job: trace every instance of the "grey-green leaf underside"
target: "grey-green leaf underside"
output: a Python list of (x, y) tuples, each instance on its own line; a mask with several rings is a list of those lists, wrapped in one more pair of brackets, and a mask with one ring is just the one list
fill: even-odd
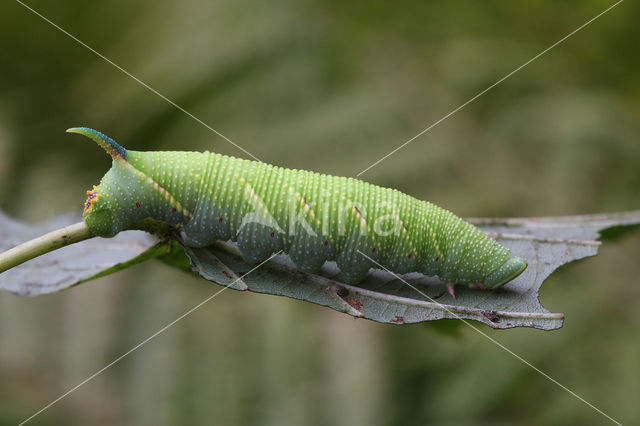
[[(447, 318), (477, 320), (497, 329), (525, 326), (548, 330), (561, 328), (565, 316), (560, 313), (551, 313), (540, 304), (538, 297), (540, 287), (546, 278), (558, 267), (576, 260), (595, 255), (601, 243), (597, 240), (602, 230), (640, 224), (640, 211), (614, 214), (540, 218), (486, 219), (469, 219), (475, 224), (512, 250), (514, 254), (527, 259), (530, 265), (522, 275), (498, 290), (484, 291), (457, 286), (455, 300), (446, 291), (445, 284), (435, 278), (412, 274), (399, 277), (386, 271), (374, 270), (359, 286), (350, 286), (330, 280), (337, 272), (335, 265), (326, 264), (321, 277), (297, 271), (286, 256), (280, 255), (263, 267), (243, 277), (254, 265), (244, 262), (233, 246), (225, 242), (202, 249), (186, 249), (188, 254), (202, 277), (235, 289), (286, 296), (323, 305), (342, 312), (380, 322), (393, 324), (414, 323)], [(222, 273), (214, 264), (224, 263), (234, 274)]]
[[(626, 213), (542, 218), (474, 219), (468, 220), (497, 239), (517, 255), (527, 259), (530, 265), (522, 275), (498, 290), (485, 291), (456, 286), (456, 300), (449, 296), (439, 279), (413, 274), (397, 277), (386, 271), (371, 271), (366, 280), (357, 286), (349, 286), (330, 279), (337, 271), (335, 265), (326, 264), (320, 276), (297, 271), (286, 255), (280, 255), (248, 274), (256, 265), (245, 262), (232, 244), (221, 242), (209, 247), (200, 249), (186, 248), (193, 269), (206, 279), (234, 289), (291, 297), (326, 306), (351, 315), (391, 324), (413, 323), (448, 318), (476, 320), (498, 329), (524, 326), (548, 330), (562, 327), (564, 314), (548, 312), (538, 301), (539, 287), (553, 271), (562, 265), (597, 254), (600, 234), (615, 235), (621, 228), (640, 224), (640, 210)], [(112, 239), (94, 239), (75, 245), (77, 251), (66, 253), (71, 246), (26, 263), (0, 276), (0, 288), (22, 295), (49, 293), (114, 271), (151, 257), (165, 256), (174, 245), (144, 234), (125, 232)], [(0, 251), (48, 230), (68, 224), (61, 220), (36, 229), (0, 216)]]
[[(0, 274), (0, 288), (21, 296), (30, 296), (55, 292), (104, 275), (115, 272), (166, 252), (165, 244), (160, 245), (156, 237), (141, 231), (126, 231), (111, 239), (95, 238), (64, 247), (29, 261)], [(11, 219), (0, 211), (0, 253), (23, 242), (79, 221), (80, 217), (72, 214), (63, 216), (41, 225), (30, 225)]]

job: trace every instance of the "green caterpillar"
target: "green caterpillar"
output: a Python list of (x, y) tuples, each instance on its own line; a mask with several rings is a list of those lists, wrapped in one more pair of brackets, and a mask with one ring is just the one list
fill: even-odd
[(525, 260), (511, 255), (511, 251), (453, 214), (430, 203), (418, 200), (396, 190), (379, 187), (356, 179), (330, 176), (307, 171), (293, 170), (208, 152), (139, 152), (126, 150), (109, 137), (92, 129), (81, 127), (66, 130), (92, 138), (111, 155), (114, 163), (98, 185), (88, 192), (83, 218), (93, 236), (111, 237), (148, 217), (180, 228), (185, 245), (196, 247), (208, 246), (218, 240), (234, 240), (247, 261), (258, 262), (281, 250), (286, 253), (300, 270), (316, 274), (326, 261), (335, 260), (340, 270), (338, 280), (351, 284), (360, 282), (371, 268), (383, 267), (398, 274), (417, 272), (438, 277), (449, 285), (457, 283), (484, 288), (497, 288), (518, 276), (528, 266)]

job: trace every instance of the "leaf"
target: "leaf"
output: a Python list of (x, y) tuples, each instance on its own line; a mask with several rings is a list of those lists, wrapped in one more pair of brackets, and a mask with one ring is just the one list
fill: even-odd
[[(366, 280), (357, 287), (338, 283), (330, 278), (338, 272), (334, 263), (326, 264), (320, 276), (297, 271), (287, 255), (280, 255), (246, 276), (256, 265), (244, 261), (234, 244), (221, 242), (206, 248), (185, 248), (193, 269), (206, 279), (236, 289), (290, 297), (322, 305), (354, 316), (392, 324), (414, 323), (446, 318), (476, 320), (498, 329), (523, 326), (549, 330), (562, 327), (564, 314), (548, 312), (538, 301), (539, 288), (546, 278), (561, 265), (596, 254), (601, 243), (597, 241), (603, 230), (609, 235), (618, 235), (622, 228), (640, 225), (640, 211), (611, 214), (538, 218), (468, 219), (519, 255), (530, 261), (527, 270), (515, 280), (495, 291), (483, 291), (456, 286), (456, 300), (448, 295), (439, 279), (413, 273), (401, 277), (407, 284), (392, 274), (379, 270), (372, 271)], [(155, 256), (173, 266), (187, 270), (186, 256), (175, 241), (164, 241), (140, 231), (126, 231), (111, 239), (93, 239), (69, 246), (21, 265), (0, 275), (0, 288), (22, 295), (49, 293), (114, 272)], [(61, 218), (39, 227), (28, 226), (12, 220), (0, 213), (0, 250), (4, 250), (30, 238), (76, 221), (76, 217)]]
[[(553, 271), (562, 265), (596, 254), (601, 243), (597, 241), (601, 231), (640, 224), (640, 210), (626, 213), (540, 218), (476, 219), (469, 220), (512, 250), (514, 254), (529, 260), (529, 266), (522, 275), (498, 290), (485, 291), (456, 286), (456, 300), (447, 294), (444, 284), (437, 279), (414, 273), (402, 276), (402, 280), (387, 271), (375, 270), (358, 286), (349, 286), (330, 279), (338, 272), (335, 264), (327, 263), (322, 271), (322, 276), (308, 274), (297, 270), (286, 255), (281, 255), (244, 277), (255, 265), (245, 262), (233, 244), (221, 243), (202, 249), (185, 249), (202, 276), (221, 285), (230, 285), (239, 275), (249, 291), (290, 297), (326, 306), (351, 315), (389, 324), (413, 323), (448, 318), (476, 320), (498, 329), (522, 326), (548, 330), (561, 328), (565, 316), (560, 313), (551, 313), (540, 304), (538, 297), (540, 286)], [(217, 265), (223, 262), (235, 275), (221, 273)]]
[[(167, 253), (169, 247), (150, 234), (140, 231), (125, 231), (110, 239), (94, 238), (70, 245), (31, 260), (0, 274), (0, 288), (21, 296), (28, 296), (51, 293), (101, 276), (107, 275), (148, 259)], [(13, 220), (0, 211), (0, 252), (33, 238), (78, 221), (78, 217), (74, 215), (67, 215), (38, 226), (29, 225)]]

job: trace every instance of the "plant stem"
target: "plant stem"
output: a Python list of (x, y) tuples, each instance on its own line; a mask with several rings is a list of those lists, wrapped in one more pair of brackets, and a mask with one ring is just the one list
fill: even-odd
[(6, 251), (0, 254), (0, 273), (12, 268), (22, 263), (39, 256), (62, 247), (93, 237), (88, 228), (84, 222), (80, 222), (75, 224), (56, 230), (21, 244)]

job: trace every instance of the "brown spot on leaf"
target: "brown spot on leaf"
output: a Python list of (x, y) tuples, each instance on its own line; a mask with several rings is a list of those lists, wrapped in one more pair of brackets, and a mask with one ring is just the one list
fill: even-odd
[(487, 312), (483, 312), (483, 316), (489, 320), (489, 321), (494, 322), (494, 323), (499, 321), (500, 317), (497, 313), (496, 311), (485, 311)]
[(344, 287), (335, 283), (332, 285), (332, 289), (339, 297), (344, 298), (349, 294), (349, 291)]
[(176, 207), (172, 208), (172, 213), (174, 213), (178, 210), (175, 208)]
[(137, 208), (140, 208), (141, 206), (139, 202), (136, 202), (135, 204)]
[(229, 272), (225, 271), (223, 271), (224, 274), (227, 278), (232, 279), (233, 279), (233, 277)]
[(224, 218), (219, 218), (219, 223), (222, 223), (223, 219)]
[(404, 322), (404, 317), (402, 316), (394, 316), (396, 317), (392, 320), (391, 321), (392, 323), (403, 324)]
[(343, 299), (351, 306), (355, 309), (359, 311), (361, 311), (364, 307), (364, 305), (362, 301), (358, 299), (346, 297)]
[(273, 238), (275, 234), (273, 233), (275, 232), (271, 232), (270, 237)]

